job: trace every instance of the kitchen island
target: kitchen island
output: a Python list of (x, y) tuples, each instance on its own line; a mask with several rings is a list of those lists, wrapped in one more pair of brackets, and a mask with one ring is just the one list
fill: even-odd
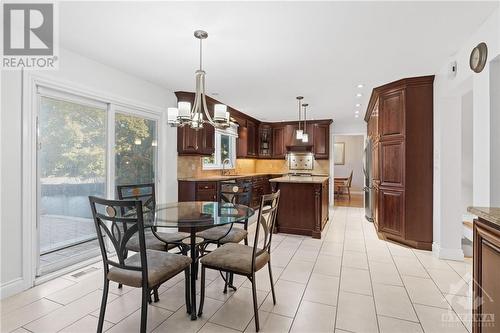
[(276, 224), (275, 232), (287, 233), (310, 236), (320, 239), (322, 230), (329, 219), (329, 177), (325, 176), (285, 176), (271, 179), (270, 180), (274, 191), (280, 190), (281, 192)]

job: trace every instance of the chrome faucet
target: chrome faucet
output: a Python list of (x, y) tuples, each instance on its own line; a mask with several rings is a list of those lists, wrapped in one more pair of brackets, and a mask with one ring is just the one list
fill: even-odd
[(229, 174), (229, 171), (225, 169), (226, 164), (230, 164), (231, 162), (232, 161), (228, 158), (227, 158), (222, 161), (222, 166), (221, 175), (224, 176)]

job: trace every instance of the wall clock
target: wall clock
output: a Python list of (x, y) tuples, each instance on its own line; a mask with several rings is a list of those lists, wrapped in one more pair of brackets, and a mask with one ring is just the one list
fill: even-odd
[(474, 72), (479, 73), (483, 70), (486, 64), (488, 51), (486, 43), (483, 42), (479, 44), (472, 50), (470, 57), (470, 67)]

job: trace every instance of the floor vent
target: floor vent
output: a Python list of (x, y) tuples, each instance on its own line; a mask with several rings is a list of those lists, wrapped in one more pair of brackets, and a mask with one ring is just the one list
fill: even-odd
[(95, 271), (99, 269), (95, 267), (91, 267), (86, 269), (71, 275), (71, 277), (78, 278), (79, 278), (85, 275)]

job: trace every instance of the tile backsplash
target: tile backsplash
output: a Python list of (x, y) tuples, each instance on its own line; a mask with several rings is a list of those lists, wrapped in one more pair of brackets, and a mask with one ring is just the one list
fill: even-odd
[[(236, 174), (261, 173), (285, 173), (289, 172), (287, 160), (283, 159), (237, 159), (236, 164), (236, 168), (230, 172)], [(220, 175), (220, 170), (202, 170), (202, 157), (196, 156), (178, 156), (177, 169), (178, 178), (187, 178), (196, 177), (215, 176)], [(307, 171), (317, 174), (329, 174), (329, 160), (314, 160), (314, 169)]]

